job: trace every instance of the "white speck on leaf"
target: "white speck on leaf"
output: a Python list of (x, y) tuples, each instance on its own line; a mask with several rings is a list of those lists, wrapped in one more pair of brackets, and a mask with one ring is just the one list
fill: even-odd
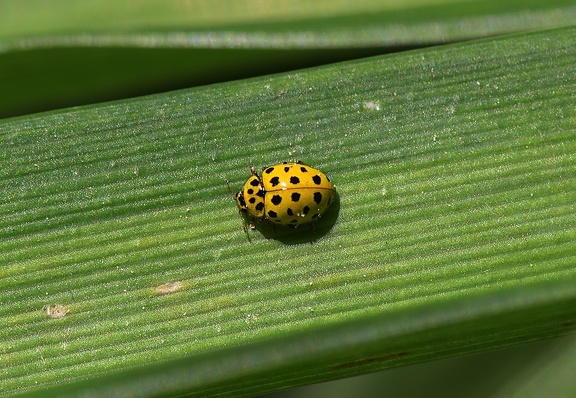
[(375, 110), (379, 111), (381, 109), (379, 103), (374, 101), (369, 101), (364, 103), (364, 108), (367, 109), (371, 110)]

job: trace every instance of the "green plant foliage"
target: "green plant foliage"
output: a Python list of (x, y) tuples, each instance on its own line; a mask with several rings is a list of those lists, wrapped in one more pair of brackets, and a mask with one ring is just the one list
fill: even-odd
[(202, 1), (126, 0), (84, 0), (80, 3), (72, 0), (3, 0), (0, 4), (0, 118), (15, 116), (53, 109), (124, 98), (286, 71), (422, 46), (532, 30), (571, 26), (576, 18), (576, 7), (572, 0), (508, 0), (471, 0), (335, 1), (276, 1), (269, 4), (253, 0)]
[(40, 47), (92, 45), (160, 47), (172, 46), (206, 48), (314, 48), (434, 43), (542, 28), (572, 25), (576, 11), (573, 1), (555, 0), (544, 2), (533, 0), (512, 0), (505, 2), (494, 0), (413, 0), (377, 2), (366, 0), (352, 2), (341, 0), (322, 0), (311, 3), (304, 0), (278, 2), (267, 4), (252, 0), (227, 0), (209, 3), (203, 1), (167, 2), (160, 0), (129, 0), (121, 2), (109, 0), (86, 0), (81, 5), (71, 0), (55, 0), (48, 4), (40, 0), (5, 0), (0, 6), (0, 51)]
[[(575, 257), (576, 225), (576, 111), (574, 107), (574, 47), (576, 29), (569, 28), (428, 49), (276, 75), (0, 121), (0, 292), (0, 361), (2, 393), (28, 392), (55, 385), (67, 386), (54, 397), (89, 389), (97, 396), (182, 393), (239, 395), (256, 393), (573, 332), (576, 325)], [(341, 199), (316, 230), (251, 231), (248, 242), (224, 180), (239, 188), (249, 175), (248, 168), (298, 158), (325, 171), (336, 184)]]

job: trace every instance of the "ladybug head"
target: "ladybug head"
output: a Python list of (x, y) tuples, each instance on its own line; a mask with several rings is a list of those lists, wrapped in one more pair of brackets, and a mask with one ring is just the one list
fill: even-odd
[(244, 195), (242, 191), (238, 191), (234, 196), (235, 199), (238, 207), (240, 210), (245, 212), (246, 210), (246, 203), (244, 197)]

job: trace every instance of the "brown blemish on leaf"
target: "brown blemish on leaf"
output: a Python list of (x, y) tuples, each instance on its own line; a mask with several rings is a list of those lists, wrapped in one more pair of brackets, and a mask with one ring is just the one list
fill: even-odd
[(403, 357), (410, 354), (407, 352), (396, 352), (398, 353), (393, 353), (385, 355), (374, 357), (362, 359), (341, 364), (334, 367), (334, 369), (339, 370), (346, 369), (368, 365), (376, 363), (384, 362), (395, 359)]
[(160, 285), (156, 287), (155, 292), (162, 295), (169, 294), (176, 292), (182, 289), (182, 284), (179, 280), (175, 282), (171, 282), (163, 284)]
[(48, 316), (51, 318), (63, 318), (68, 313), (68, 309), (63, 305), (57, 304), (59, 305), (48, 305), (44, 307)]

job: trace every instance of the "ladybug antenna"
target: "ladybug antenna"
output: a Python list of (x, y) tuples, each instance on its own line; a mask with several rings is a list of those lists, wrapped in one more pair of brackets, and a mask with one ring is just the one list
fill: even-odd
[(236, 200), (236, 195), (237, 195), (232, 189), (230, 186), (229, 182), (226, 178), (225, 181), (229, 191), (235, 200)]

